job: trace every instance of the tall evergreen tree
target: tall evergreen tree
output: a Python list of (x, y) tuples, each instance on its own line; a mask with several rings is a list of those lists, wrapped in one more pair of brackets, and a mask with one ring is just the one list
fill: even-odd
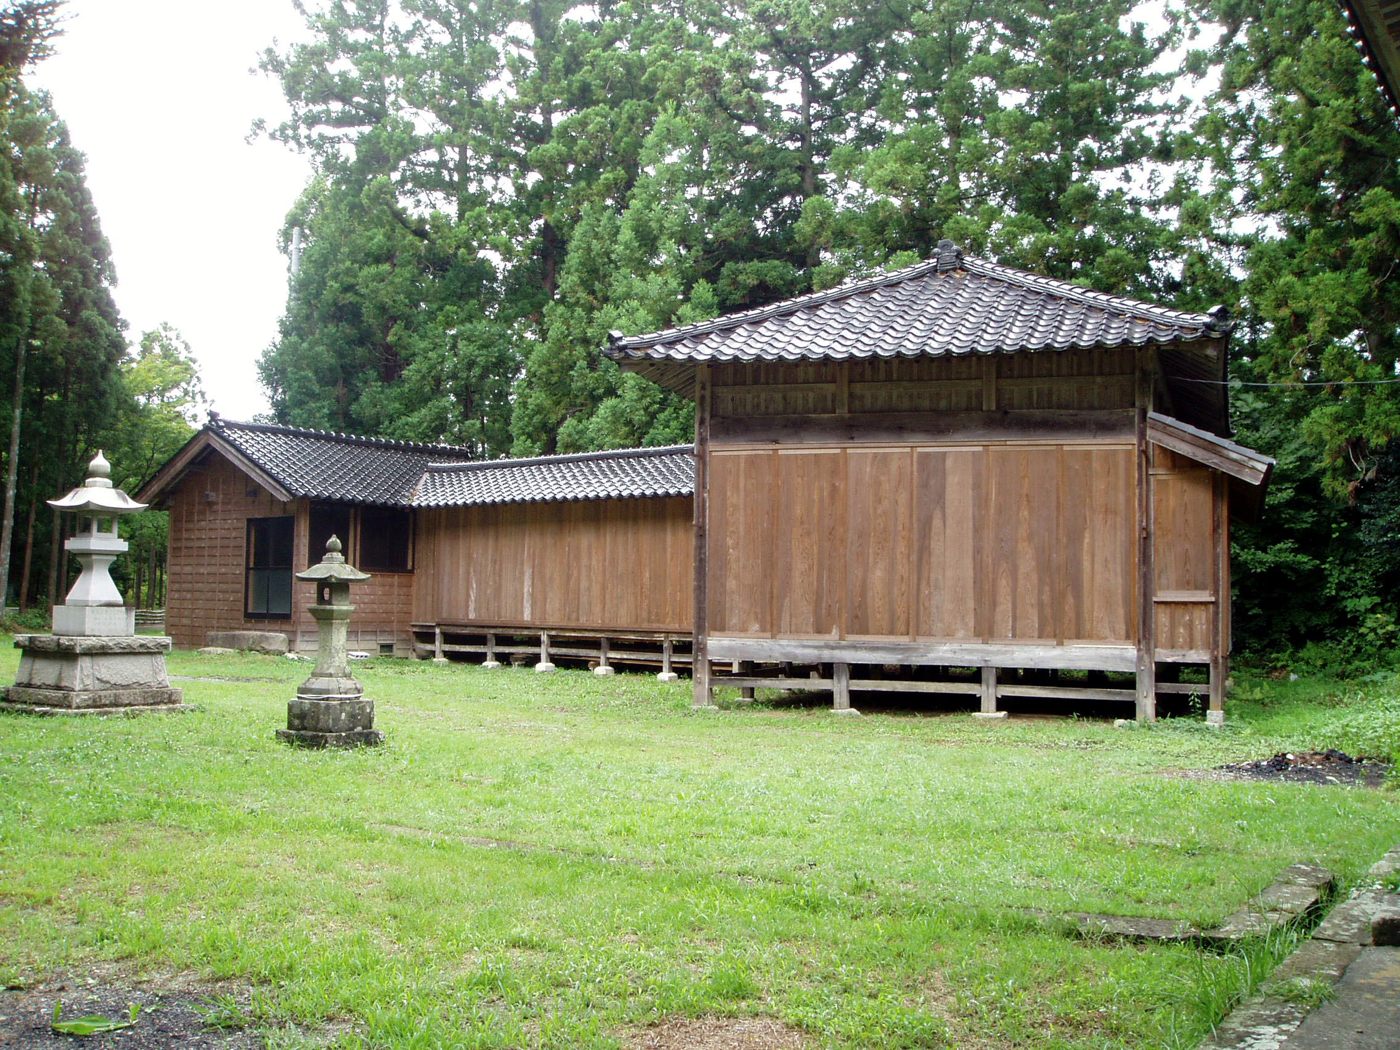
[[(0, 73), (4, 104), (0, 109), (0, 360), (13, 382), (6, 405), (9, 428), (4, 515), (0, 528), (0, 594), (8, 595), (17, 505), (27, 505), (20, 603), (27, 599), (40, 490), (48, 494), (71, 482), (85, 451), (121, 401), (115, 370), (123, 349), (120, 320), (111, 296), (113, 277), (109, 252), (84, 178), (84, 161), (46, 95), (29, 91), (22, 81), (23, 63), (42, 54), (56, 31), (57, 4), (10, 4), (0, 16), (0, 52), (9, 64)], [(57, 535), (51, 528), (48, 542), (51, 577), (59, 576)]]

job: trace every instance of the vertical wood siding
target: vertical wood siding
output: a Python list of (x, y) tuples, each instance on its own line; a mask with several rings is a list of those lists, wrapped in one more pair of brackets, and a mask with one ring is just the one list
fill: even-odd
[(1223, 569), (1216, 555), (1213, 530), (1224, 517), (1216, 512), (1217, 483), (1213, 472), (1168, 450), (1155, 448), (1152, 468), (1154, 588), (1154, 609), (1158, 651), (1199, 654), (1208, 653), (1217, 646), (1216, 602), (1223, 597), (1222, 615), (1228, 619), (1228, 581), (1221, 579)]
[(711, 459), (712, 541), (709, 614), (713, 633), (729, 636), (812, 639), (1133, 643), (1134, 635), (1133, 447), (1124, 442), (1093, 445), (1025, 442), (985, 446), (806, 447), (799, 449), (714, 449)]
[(693, 540), (690, 497), (674, 498), (622, 499), (423, 510), (419, 516), (420, 573), (432, 577), (416, 594), (413, 621), (508, 626), (689, 631), (692, 614)]

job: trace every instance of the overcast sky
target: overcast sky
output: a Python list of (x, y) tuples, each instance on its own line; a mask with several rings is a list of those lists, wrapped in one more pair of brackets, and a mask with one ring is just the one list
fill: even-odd
[(277, 230), (310, 174), (306, 161), (277, 143), (247, 141), (252, 121), (261, 116), (273, 123), (286, 111), (276, 82), (250, 71), (264, 46), (298, 37), (301, 26), (289, 0), (244, 0), (232, 5), (189, 0), (67, 0), (65, 33), (56, 41), (56, 53), (33, 72), (30, 82), (50, 90), (78, 148), (86, 154), (88, 180), (104, 231), (111, 244), (118, 281), (116, 299), (134, 344), (142, 332), (166, 320), (184, 334), (200, 363), (204, 389), (222, 415), (243, 420), (268, 408), (256, 376), (256, 359), (273, 338), (286, 295), (286, 258), (277, 251)]

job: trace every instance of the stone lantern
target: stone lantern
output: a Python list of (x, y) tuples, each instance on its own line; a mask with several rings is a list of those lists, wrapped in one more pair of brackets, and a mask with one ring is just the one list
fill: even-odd
[(299, 745), (314, 747), (350, 747), (383, 743), (383, 733), (374, 729), (374, 701), (363, 697), (363, 687), (348, 671), (347, 641), (349, 620), (354, 609), (349, 596), (351, 583), (366, 580), (371, 576), (346, 563), (340, 540), (333, 535), (329, 540), (322, 561), (295, 576), (316, 583), (316, 601), (308, 608), (318, 625), (318, 659), (312, 673), (288, 704), (288, 728), (276, 731), (279, 739)]
[(82, 569), (63, 604), (53, 608), (53, 635), (17, 635), (15, 645), (23, 651), (16, 684), (7, 691), (6, 708), (40, 713), (99, 714), (183, 707), (180, 690), (170, 689), (164, 659), (172, 644), (168, 637), (135, 636), (134, 609), (127, 608), (110, 574), (111, 563), (129, 547), (118, 535), (118, 518), (147, 508), (112, 485), (110, 464), (100, 450), (91, 462), (84, 484), (48, 505), (80, 515), (80, 529), (66, 543), (66, 549), (77, 557)]

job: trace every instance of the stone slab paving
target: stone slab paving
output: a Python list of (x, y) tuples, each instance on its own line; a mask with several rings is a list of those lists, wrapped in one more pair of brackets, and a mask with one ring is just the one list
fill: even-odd
[(1203, 940), (1229, 942), (1252, 936), (1262, 936), (1274, 929), (1305, 917), (1319, 908), (1335, 887), (1335, 878), (1331, 872), (1317, 865), (1296, 864), (1284, 869), (1272, 884), (1247, 905), (1227, 918), (1217, 927), (1204, 933)]
[(1336, 998), (1310, 1013), (1282, 1045), (1287, 1050), (1394, 1050), (1400, 1046), (1400, 947), (1363, 947), (1355, 961), (1347, 967), (1336, 987)]
[[(1376, 943), (1390, 936), (1390, 920), (1400, 914), (1400, 895), (1384, 888), (1380, 882), (1400, 870), (1400, 847), (1394, 848), (1369, 870), (1367, 880), (1331, 912), (1308, 940), (1275, 970), (1257, 997), (1236, 1008), (1200, 1050), (1395, 1050), (1400, 1047), (1400, 948)], [(1309, 999), (1312, 984), (1323, 984), (1334, 997), (1312, 1011), (1301, 1000)]]
[(1353, 893), (1351, 897), (1334, 908), (1313, 934), (1314, 939), (1343, 943), (1371, 944), (1371, 922), (1394, 895), (1379, 887), (1365, 887)]
[[(1184, 921), (1090, 913), (1069, 913), (1062, 917), (1073, 923), (1080, 935), (1138, 942), (1145, 942), (1225, 944), (1256, 936), (1263, 936), (1278, 928), (1302, 919), (1316, 911), (1335, 888), (1335, 878), (1331, 872), (1317, 865), (1295, 864), (1283, 870), (1270, 886), (1217, 927), (1204, 931)], [(1055, 917), (1035, 911), (1037, 917), (1050, 921)]]
[(1139, 942), (1155, 942), (1178, 943), (1199, 939), (1200, 931), (1185, 921), (1084, 913), (1069, 913), (1066, 917), (1075, 923), (1081, 935)]

